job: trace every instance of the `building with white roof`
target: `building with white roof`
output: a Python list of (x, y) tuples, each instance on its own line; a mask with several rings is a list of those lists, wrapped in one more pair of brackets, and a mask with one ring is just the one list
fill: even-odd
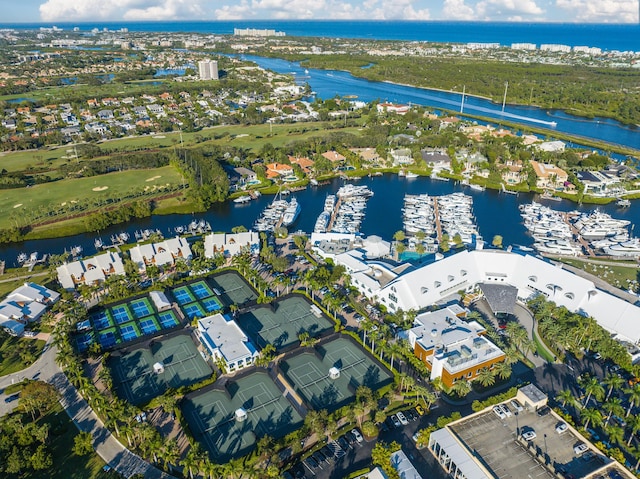
[(223, 361), (228, 372), (243, 368), (252, 364), (259, 355), (255, 347), (233, 319), (219, 313), (214, 315), (198, 320), (198, 327), (197, 331), (201, 341), (214, 359)]
[(59, 300), (60, 294), (45, 287), (34, 283), (26, 283), (16, 289), (7, 296), (0, 304), (0, 326), (11, 335), (18, 335), (24, 333), (25, 325), (39, 319), (49, 307)]
[(81, 284), (90, 285), (98, 284), (105, 281), (106, 278), (115, 274), (124, 276), (125, 272), (121, 257), (119, 253), (107, 252), (90, 258), (76, 261), (62, 265), (57, 268), (58, 280), (64, 289), (70, 290)]
[(227, 257), (236, 255), (245, 252), (252, 254), (258, 254), (260, 249), (260, 240), (259, 233), (251, 231), (232, 234), (222, 233), (214, 233), (207, 235), (204, 239), (204, 253), (206, 258), (211, 258), (221, 254)]
[(160, 267), (168, 266), (173, 266), (177, 259), (181, 258), (189, 262), (192, 258), (192, 252), (186, 239), (176, 236), (175, 238), (171, 238), (158, 243), (140, 244), (134, 247), (130, 251), (131, 260), (137, 265), (139, 271), (145, 271), (147, 266), (152, 265)]
[(474, 380), (483, 368), (492, 368), (494, 364), (505, 360), (504, 352), (484, 336), (485, 328), (475, 321), (464, 321), (459, 317), (465, 314), (464, 310), (458, 306), (421, 314), (416, 317), (413, 328), (408, 331), (407, 338), (416, 355), (427, 367), (431, 371), (430, 380), (440, 378), (445, 386), (450, 387), (458, 380)]
[(400, 478), (405, 479), (422, 479), (422, 477), (417, 471), (415, 467), (411, 461), (401, 449), (391, 454), (391, 464), (393, 468), (397, 470)]
[(404, 310), (414, 310), (418, 311), (452, 297), (459, 291), (473, 292), (480, 283), (512, 285), (517, 288), (517, 300), (525, 301), (541, 293), (559, 306), (564, 306), (571, 311), (592, 317), (605, 329), (620, 339), (635, 343), (640, 343), (640, 308), (596, 287), (594, 283), (558, 266), (529, 255), (524, 255), (498, 250), (463, 251), (419, 268), (414, 268), (408, 265), (392, 266), (382, 261), (369, 261), (358, 251), (344, 253), (336, 256), (336, 264), (343, 264), (352, 277), (352, 284), (365, 296), (384, 305), (391, 311)]

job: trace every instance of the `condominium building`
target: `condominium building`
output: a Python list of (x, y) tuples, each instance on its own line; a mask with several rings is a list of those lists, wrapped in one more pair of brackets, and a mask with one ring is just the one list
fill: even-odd
[(200, 80), (219, 80), (218, 65), (217, 61), (213, 60), (204, 60), (198, 62), (198, 66), (199, 76)]

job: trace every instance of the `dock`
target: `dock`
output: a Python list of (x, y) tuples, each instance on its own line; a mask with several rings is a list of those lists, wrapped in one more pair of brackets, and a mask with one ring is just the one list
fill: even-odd
[(338, 196), (337, 198), (336, 196), (336, 201), (332, 212), (326, 229), (327, 232), (331, 232), (334, 225), (335, 220), (342, 202), (342, 198)]
[(437, 198), (433, 198), (434, 208), (434, 214), (436, 230), (438, 244), (440, 244), (442, 239), (442, 228), (440, 220), (439, 208)]
[(596, 257), (595, 253), (591, 247), (588, 242), (586, 242), (577, 229), (569, 220), (569, 213), (562, 213), (561, 215), (563, 220), (569, 227), (572, 233), (577, 240), (587, 253), (587, 255), (591, 257)]

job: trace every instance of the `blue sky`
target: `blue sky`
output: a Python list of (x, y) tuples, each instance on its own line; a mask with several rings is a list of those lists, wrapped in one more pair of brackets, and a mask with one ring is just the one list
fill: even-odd
[(183, 20), (187, 19), (210, 20), (315, 19), (358, 19), (455, 20), (522, 21), (530, 22), (637, 23), (640, 9), (638, 0), (0, 0), (1, 22), (59, 22), (90, 21)]

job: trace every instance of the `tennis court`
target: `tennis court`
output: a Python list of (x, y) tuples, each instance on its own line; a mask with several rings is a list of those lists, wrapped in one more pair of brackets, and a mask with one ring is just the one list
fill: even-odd
[(220, 294), (216, 293), (227, 307), (232, 304), (242, 305), (250, 301), (256, 300), (258, 296), (251, 286), (245, 281), (239, 273), (232, 271), (228, 271), (208, 278), (210, 283)]
[(313, 337), (320, 336), (325, 332), (333, 329), (333, 323), (327, 318), (302, 295), (294, 295), (263, 306), (244, 313), (238, 317), (237, 322), (255, 344), (261, 348), (268, 344), (273, 344), (279, 350), (298, 343), (298, 336), (302, 333), (308, 333)]
[(105, 310), (101, 310), (91, 314), (91, 319), (93, 324), (94, 330), (98, 331), (106, 329), (115, 325)]
[(135, 316), (135, 317), (139, 319), (150, 315), (154, 312), (149, 302), (146, 298), (142, 298), (131, 302), (129, 304)]
[(113, 327), (106, 330), (100, 331), (98, 334), (98, 340), (100, 344), (103, 349), (107, 349), (112, 347), (119, 343), (119, 337), (115, 334), (117, 334), (116, 328)]
[(130, 341), (135, 339), (141, 336), (141, 332), (138, 327), (136, 323), (130, 322), (132, 323), (124, 324), (119, 326), (120, 335), (123, 341)]
[[(317, 346), (314, 351), (305, 350), (282, 361), (280, 367), (286, 377), (292, 385), (295, 391), (302, 396), (309, 405), (315, 409), (326, 409), (331, 412), (345, 405), (353, 400), (357, 386), (364, 385), (375, 391), (393, 380), (392, 374), (383, 366), (361, 349), (359, 345), (347, 337), (341, 337)], [(335, 379), (329, 377), (329, 371), (333, 366), (340, 371), (339, 377)]]
[(173, 311), (165, 311), (158, 314), (158, 321), (163, 329), (167, 329), (172, 327), (178, 324), (178, 321)]
[(213, 291), (209, 287), (204, 281), (199, 281), (188, 285), (193, 293), (198, 299), (202, 299), (207, 298), (213, 296)]
[[(190, 385), (211, 375), (211, 369), (199, 353), (194, 343), (188, 335), (180, 335), (170, 338), (153, 341), (150, 348), (143, 346), (127, 352), (121, 351), (114, 353), (109, 360), (109, 366), (112, 372), (115, 387), (121, 397), (134, 405), (138, 405), (164, 393), (168, 387), (177, 388), (181, 386)], [(154, 372), (153, 365), (158, 362), (163, 364), (165, 372), (159, 373)]]
[(80, 334), (75, 337), (76, 342), (76, 346), (79, 352), (85, 352), (94, 341), (94, 335), (90, 332), (86, 333)]
[(218, 311), (222, 309), (222, 306), (220, 302), (217, 298), (213, 297), (200, 301), (204, 309), (208, 312), (213, 312)]
[(154, 317), (150, 317), (150, 318), (142, 320), (139, 323), (140, 330), (142, 331), (142, 334), (146, 335), (151, 334), (160, 330), (161, 328), (157, 321)]
[(192, 302), (196, 299), (187, 286), (182, 286), (171, 290), (178, 304), (182, 305), (187, 304)]
[(190, 320), (197, 318), (201, 318), (205, 316), (205, 313), (202, 307), (197, 303), (188, 304), (181, 307), (186, 317)]
[(111, 308), (111, 313), (114, 319), (117, 324), (122, 324), (130, 321), (133, 319), (129, 313), (128, 308), (124, 305), (118, 305), (120, 306), (115, 306)]
[[(187, 396), (182, 403), (182, 411), (195, 437), (211, 454), (216, 461), (221, 462), (244, 455), (253, 449), (258, 438), (267, 435), (277, 439), (298, 428), (304, 420), (284, 396), (276, 385), (265, 372), (254, 372), (235, 380), (230, 381), (224, 390), (216, 389)], [(241, 423), (235, 419), (235, 411), (242, 407), (247, 413), (247, 419)]]

